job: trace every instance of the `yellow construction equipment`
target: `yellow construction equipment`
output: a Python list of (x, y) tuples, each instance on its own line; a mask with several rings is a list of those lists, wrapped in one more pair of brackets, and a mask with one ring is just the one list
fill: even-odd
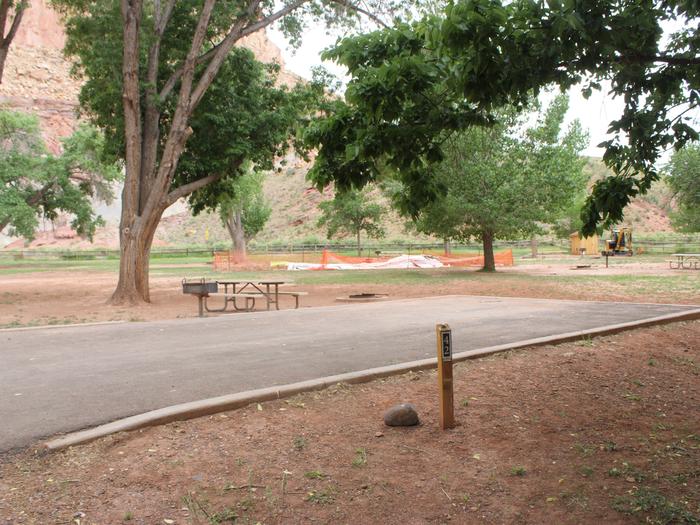
[(600, 253), (603, 255), (613, 256), (618, 255), (623, 255), (632, 256), (633, 252), (632, 229), (628, 227), (614, 228), (610, 232), (610, 238), (604, 241), (605, 243), (605, 249)]

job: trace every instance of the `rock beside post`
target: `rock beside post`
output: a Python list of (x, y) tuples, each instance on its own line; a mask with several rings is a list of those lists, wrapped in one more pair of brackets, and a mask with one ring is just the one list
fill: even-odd
[(418, 414), (414, 405), (410, 403), (403, 403), (394, 406), (387, 410), (384, 415), (384, 423), (388, 426), (414, 426), (419, 424), (419, 419)]

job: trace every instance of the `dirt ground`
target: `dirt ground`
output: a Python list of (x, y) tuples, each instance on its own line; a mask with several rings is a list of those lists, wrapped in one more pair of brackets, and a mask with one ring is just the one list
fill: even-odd
[[(486, 295), (520, 297), (697, 304), (700, 300), (700, 284), (684, 292), (674, 289), (636, 290), (632, 290), (626, 282), (613, 286), (581, 286), (568, 277), (642, 276), (671, 277), (690, 274), (669, 270), (665, 262), (634, 262), (605, 269), (601, 260), (592, 260), (590, 268), (577, 269), (572, 263), (527, 264), (501, 269), (494, 275), (480, 274), (475, 279), (476, 269), (456, 269), (447, 271), (465, 274), (466, 279), (449, 279), (425, 284), (417, 282), (394, 284), (289, 284), (283, 289), (309, 292), (301, 301), (302, 307), (327, 306), (338, 305), (336, 298), (354, 293), (366, 292), (388, 294), (389, 298), (396, 299), (455, 294)], [(109, 321), (135, 321), (194, 317), (198, 311), (196, 298), (182, 294), (180, 281), (184, 276), (195, 277), (207, 266), (194, 264), (181, 267), (183, 271), (176, 276), (151, 276), (151, 305), (123, 308), (105, 304), (116, 284), (116, 275), (112, 272), (87, 271), (82, 273), (59, 271), (6, 275), (0, 276), (0, 327), (28, 326)], [(292, 280), (301, 273), (280, 272), (282, 279)], [(282, 308), (293, 308), (293, 298), (282, 298)], [(502, 278), (534, 276), (534, 279)]]
[[(697, 523), (700, 518), (700, 321), (637, 330), (614, 336), (503, 354), (455, 365), (456, 429), (439, 431), (435, 372), (415, 373), (362, 385), (346, 385), (214, 416), (109, 437), (65, 451), (44, 455), (28, 450), (0, 459), (0, 524), (112, 524), (315, 523), (362, 524), (385, 523), (417, 524), (430, 523)], [(389, 428), (382, 423), (382, 413), (398, 402), (414, 402), (422, 423), (412, 428)]]

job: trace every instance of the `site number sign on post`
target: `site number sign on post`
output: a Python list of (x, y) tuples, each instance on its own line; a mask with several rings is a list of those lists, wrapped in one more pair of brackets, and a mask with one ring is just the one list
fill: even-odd
[(437, 324), (436, 329), (438, 373), (440, 412), (440, 426), (442, 430), (455, 427), (454, 410), (453, 377), (452, 350), (452, 334), (448, 324)]

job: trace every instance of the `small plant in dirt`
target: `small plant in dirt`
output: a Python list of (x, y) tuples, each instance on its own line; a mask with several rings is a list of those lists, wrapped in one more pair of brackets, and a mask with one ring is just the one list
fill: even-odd
[(249, 496), (248, 496), (236, 504), (236, 508), (237, 507), (244, 511), (244, 512), (250, 510), (255, 506), (255, 502), (253, 498)]
[(130, 521), (133, 519), (133, 515), (131, 511), (130, 513), (129, 511), (124, 514), (123, 521)]
[(602, 447), (604, 451), (610, 452), (617, 451), (618, 447), (616, 443), (612, 441), (607, 441), (603, 443)]
[(304, 476), (308, 479), (323, 479), (327, 477), (327, 475), (318, 470), (315, 470), (311, 471), (305, 472)]
[(467, 399), (463, 399), (460, 401), (460, 405), (463, 407), (468, 407), (469, 403), (469, 400)]
[(313, 491), (309, 492), (306, 501), (317, 504), (330, 504), (334, 502), (335, 498), (335, 488), (332, 486), (330, 486), (325, 489), (320, 491)]
[(301, 451), (302, 450), (306, 447), (307, 443), (306, 439), (302, 436), (295, 436), (293, 439), (293, 446), (297, 451)]
[(576, 346), (585, 347), (590, 347), (588, 348), (595, 346), (594, 340), (589, 336), (587, 336), (579, 340), (576, 344)]
[(646, 476), (645, 474), (627, 462), (623, 462), (620, 471), (621, 475), (624, 475), (625, 479), (631, 482), (635, 482), (639, 483), (645, 480)]
[(227, 507), (221, 511), (214, 513), (209, 516), (209, 522), (213, 525), (229, 523), (235, 523), (238, 518), (238, 514), (234, 510)]
[(362, 448), (357, 448), (355, 452), (355, 456), (352, 462), (352, 466), (358, 468), (365, 466), (367, 462), (367, 454), (366, 449)]
[(594, 454), (595, 450), (596, 450), (595, 446), (583, 443), (575, 443), (574, 447), (578, 453), (584, 457), (588, 457)]
[(525, 467), (521, 466), (515, 466), (511, 468), (510, 472), (512, 476), (516, 476), (523, 477), (526, 475), (526, 471)]
[(589, 477), (594, 473), (594, 469), (592, 467), (588, 466), (584, 466), (580, 468), (580, 472), (583, 477)]
[[(186, 506), (193, 518), (197, 519), (202, 518), (211, 525), (216, 525), (228, 523), (233, 523), (238, 519), (238, 515), (233, 509), (227, 508), (217, 512), (211, 510), (209, 502), (205, 499), (199, 499), (194, 493), (190, 493), (182, 497), (183, 504)], [(247, 510), (246, 506), (243, 510)]]
[(608, 471), (608, 475), (611, 477), (619, 477), (622, 475), (622, 471), (619, 469), (615, 467), (613, 467)]
[(569, 507), (579, 507), (582, 509), (586, 509), (588, 505), (588, 498), (583, 492), (583, 488), (579, 486), (576, 490), (572, 491), (567, 491), (560, 493), (559, 498)]
[(678, 473), (680, 474), (673, 475), (669, 478), (673, 483), (681, 485), (685, 485), (687, 482), (689, 478), (688, 474), (682, 473)]
[(700, 516), (694, 514), (688, 510), (681, 504), (670, 500), (660, 493), (648, 487), (634, 488), (627, 496), (619, 496), (614, 499), (612, 505), (613, 509), (619, 512), (630, 515), (643, 515), (645, 523), (670, 524), (684, 524), (695, 525), (700, 524)]

